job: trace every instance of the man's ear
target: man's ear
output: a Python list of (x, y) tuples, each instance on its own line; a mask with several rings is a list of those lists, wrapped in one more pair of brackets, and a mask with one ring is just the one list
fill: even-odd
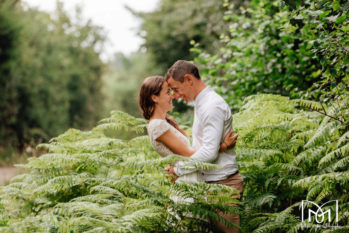
[(192, 75), (190, 74), (185, 74), (184, 76), (184, 80), (187, 80), (191, 86), (192, 84), (193, 86), (193, 82), (194, 80), (192, 79), (196, 78)]

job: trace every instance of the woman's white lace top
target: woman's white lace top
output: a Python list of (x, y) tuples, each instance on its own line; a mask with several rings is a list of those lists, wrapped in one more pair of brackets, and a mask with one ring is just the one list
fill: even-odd
[[(185, 136), (179, 131), (171, 125), (165, 120), (159, 119), (154, 119), (149, 122), (148, 127), (148, 135), (150, 139), (152, 145), (157, 152), (163, 157), (168, 156), (166, 155), (174, 154), (171, 150), (162, 143), (155, 140), (168, 130), (170, 130), (182, 141), (189, 147), (190, 147), (190, 143), (188, 138)], [(202, 173), (194, 172), (190, 173), (179, 177), (176, 182), (202, 182), (203, 178), (201, 174)]]
[(171, 125), (165, 120), (159, 119), (154, 119), (149, 122), (148, 127), (148, 134), (152, 145), (157, 152), (163, 157), (173, 153), (171, 150), (162, 143), (155, 140), (168, 130), (170, 130), (182, 141), (189, 147), (190, 147), (190, 143), (187, 137), (185, 136), (179, 131)]

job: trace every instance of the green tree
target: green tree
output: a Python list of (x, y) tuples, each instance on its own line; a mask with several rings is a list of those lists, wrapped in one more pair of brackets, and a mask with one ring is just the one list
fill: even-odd
[(235, 106), (239, 106), (244, 98), (254, 93), (275, 93), (298, 98), (319, 98), (321, 92), (315, 91), (321, 84), (321, 80), (329, 80), (332, 86), (338, 85), (348, 73), (348, 23), (347, 4), (342, 1), (297, 1), (297, 4), (285, 2), (280, 0), (270, 1), (261, 0), (252, 2), (237, 14), (230, 9), (235, 7), (227, 2), (228, 10), (224, 18), (229, 22), (229, 29), (226, 34), (221, 40), (224, 45), (215, 53), (209, 54), (201, 50), (198, 45), (191, 51), (198, 53), (197, 62), (203, 65), (203, 75), (210, 84), (230, 103)]
[(16, 67), (16, 59), (20, 53), (20, 49), (18, 45), (21, 43), (21, 23), (16, 19), (20, 14), (10, 1), (0, 2), (0, 94), (0, 138), (3, 139), (7, 138), (10, 142), (14, 137), (14, 132), (10, 130), (16, 121), (15, 115), (18, 110), (18, 106), (15, 105), (16, 97), (17, 93), (14, 87), (16, 82), (12, 74)]
[(33, 140), (43, 140), (64, 131), (67, 127), (78, 126), (83, 128), (93, 125), (97, 120), (102, 111), (101, 78), (104, 66), (100, 58), (101, 48), (104, 42), (105, 36), (102, 28), (95, 26), (89, 21), (81, 21), (81, 10), (77, 8), (77, 18), (72, 19), (64, 12), (62, 4), (58, 2), (56, 11), (53, 16), (35, 9), (24, 10), (21, 5), (15, 1), (8, 0), (1, 4), (1, 17), (6, 17), (1, 22), (3, 29), (0, 35), (6, 49), (1, 53), (4, 59), (0, 61), (1, 73), (1, 80), (4, 90), (1, 101), (2, 108), (1, 115), (1, 131), (0, 135), (3, 143), (8, 146), (10, 139), (19, 143), (19, 147)]
[[(142, 19), (142, 23), (139, 34), (145, 41), (143, 45), (154, 58), (156, 62), (164, 72), (177, 60), (182, 59), (191, 60), (193, 57), (189, 50), (191, 46), (190, 41), (194, 40), (202, 45), (205, 50), (212, 52), (218, 48), (220, 43), (219, 38), (221, 34), (227, 29), (227, 23), (222, 20), (224, 13), (223, 1), (207, 0), (181, 0), (177, 1), (165, 0), (161, 0), (156, 10), (148, 13), (135, 12), (131, 10), (136, 15)], [(244, 4), (244, 1), (235, 1), (238, 7)]]
[(103, 92), (106, 98), (105, 103), (105, 107), (106, 111), (110, 111), (116, 109), (123, 111), (135, 116), (141, 116), (138, 107), (138, 94), (141, 84), (146, 77), (156, 75), (162, 75), (161, 70), (157, 68), (151, 56), (147, 53), (138, 52), (127, 56), (121, 53), (115, 54), (113, 61), (110, 62), (108, 70), (103, 77), (104, 84), (103, 87)]

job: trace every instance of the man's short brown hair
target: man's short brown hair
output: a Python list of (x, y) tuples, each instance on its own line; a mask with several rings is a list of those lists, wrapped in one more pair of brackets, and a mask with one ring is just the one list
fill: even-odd
[(167, 80), (171, 77), (175, 80), (181, 82), (185, 81), (184, 80), (184, 76), (187, 74), (188, 74), (192, 75), (198, 79), (201, 79), (198, 69), (193, 63), (183, 60), (178, 60), (170, 67), (165, 76), (166, 80)]

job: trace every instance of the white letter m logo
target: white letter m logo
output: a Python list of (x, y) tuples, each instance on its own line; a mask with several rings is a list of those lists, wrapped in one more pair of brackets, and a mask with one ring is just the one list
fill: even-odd
[[(328, 223), (330, 223), (332, 219), (331, 218), (331, 209), (329, 209), (325, 211), (322, 208), (329, 204), (330, 203), (335, 202), (336, 217), (335, 215), (336, 222), (338, 222), (338, 200), (332, 200), (327, 202), (320, 206), (313, 202), (306, 200), (302, 200), (302, 221), (304, 221), (305, 211), (306, 207), (308, 210), (307, 214), (308, 218), (308, 222), (312, 222), (312, 216), (316, 217), (314, 218), (317, 224), (324, 224), (326, 219), (327, 219)], [(311, 206), (312, 205), (317, 207), (316, 211), (315, 211), (310, 208)], [(326, 216), (327, 214), (327, 218), (325, 218)]]

